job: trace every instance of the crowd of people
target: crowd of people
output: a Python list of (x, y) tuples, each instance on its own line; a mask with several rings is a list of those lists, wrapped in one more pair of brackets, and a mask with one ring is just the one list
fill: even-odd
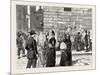
[[(64, 34), (64, 39), (58, 44), (60, 45), (56, 44), (58, 43), (55, 37), (55, 32), (53, 30), (49, 33), (48, 31), (46, 34), (41, 33), (38, 38), (39, 38), (37, 41), (36, 37), (37, 35), (35, 31), (33, 30), (31, 30), (31, 31), (27, 33), (27, 35), (21, 32), (17, 32), (16, 45), (17, 43), (17, 51), (18, 59), (22, 58), (21, 57), (21, 51), (22, 53), (22, 57), (27, 57), (27, 59), (28, 59), (26, 68), (31, 68), (31, 67), (35, 68), (37, 63), (38, 58), (42, 59), (41, 60), (41, 63), (43, 67), (55, 67), (56, 65), (56, 51), (57, 45), (58, 47), (59, 46), (61, 53), (61, 57), (59, 65), (62, 66), (72, 66), (72, 46), (77, 50), (75, 51), (86, 50), (86, 52), (93, 49), (91, 49), (92, 47), (92, 45), (90, 37), (90, 32), (86, 30), (85, 33), (84, 39), (79, 31), (77, 34), (76, 36), (75, 34), (74, 43), (71, 41), (71, 37), (70, 34)], [(26, 49), (27, 53), (26, 55), (25, 51)]]
[(85, 30), (82, 36), (82, 33), (78, 32), (74, 39), (74, 45), (73, 43), (75, 50), (80, 51), (85, 50), (87, 52), (91, 50), (92, 50), (92, 39), (90, 37), (90, 32), (86, 30), (86, 32)]

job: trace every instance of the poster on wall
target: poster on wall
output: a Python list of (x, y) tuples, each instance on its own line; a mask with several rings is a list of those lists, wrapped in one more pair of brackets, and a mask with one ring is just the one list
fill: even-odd
[(85, 5), (61, 3), (60, 3), (40, 2), (23, 0), (23, 1), (16, 0), (12, 0), (11, 3), (11, 74), (21, 74), (36, 73), (57, 72), (66, 71), (83, 70), (91, 70), (95, 69), (95, 55), (96, 51), (95, 38), (95, 14), (96, 8), (95, 10), (95, 5)]

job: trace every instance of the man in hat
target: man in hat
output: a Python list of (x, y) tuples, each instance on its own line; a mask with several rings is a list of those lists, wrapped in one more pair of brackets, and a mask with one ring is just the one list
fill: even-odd
[(34, 69), (36, 67), (37, 57), (38, 52), (37, 51), (37, 47), (36, 40), (34, 38), (35, 34), (36, 34), (34, 30), (32, 30), (28, 33), (30, 33), (30, 37), (27, 39), (25, 49), (26, 47), (27, 53), (27, 59), (28, 57), (27, 67), (25, 68), (31, 68), (31, 65)]

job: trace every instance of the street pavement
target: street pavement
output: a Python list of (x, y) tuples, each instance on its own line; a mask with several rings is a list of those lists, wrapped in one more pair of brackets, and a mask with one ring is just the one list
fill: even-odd
[[(77, 66), (90, 65), (92, 64), (92, 51), (87, 52), (83, 51), (75, 52), (77, 51), (72, 51), (72, 58), (73, 66)], [(16, 58), (16, 60), (17, 66), (16, 64), (17, 67), (15, 68), (20, 69), (25, 69), (27, 64), (27, 57), (23, 57), (19, 59)], [(57, 51), (56, 54), (56, 66), (59, 66), (61, 54), (60, 51)], [(37, 65), (36, 67), (39, 68), (43, 67), (40, 60), (40, 56), (39, 58), (38, 56)]]

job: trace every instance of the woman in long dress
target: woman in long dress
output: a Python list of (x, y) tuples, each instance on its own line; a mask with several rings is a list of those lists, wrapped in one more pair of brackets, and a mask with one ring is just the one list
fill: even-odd
[(47, 52), (49, 48), (49, 44), (48, 39), (49, 33), (47, 33), (45, 37), (44, 46), (43, 57), (44, 55), (44, 66), (46, 66), (47, 53)]
[(56, 57), (55, 44), (56, 44), (55, 33), (53, 30), (51, 33), (51, 38), (49, 40), (49, 47), (47, 51), (46, 58), (46, 67), (54, 67), (56, 62)]
[(60, 51), (62, 51), (61, 55), (60, 66), (71, 66), (72, 64), (72, 56), (71, 47), (72, 43), (71, 45), (70, 35), (68, 33), (66, 36), (65, 34), (65, 39), (62, 41), (65, 43), (66, 47), (67, 48)]
[(44, 33), (42, 32), (40, 32), (38, 38), (38, 50), (39, 54), (38, 65), (41, 65), (41, 67), (45, 67), (45, 55), (44, 42)]

